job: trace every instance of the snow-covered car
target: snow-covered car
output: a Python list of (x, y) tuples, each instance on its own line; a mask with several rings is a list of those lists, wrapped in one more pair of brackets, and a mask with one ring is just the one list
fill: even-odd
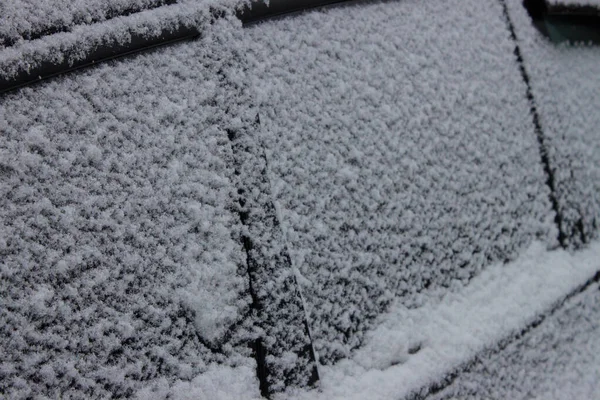
[(0, 0), (0, 395), (5, 398), (298, 399), (598, 398), (600, 377), (600, 244), (597, 239), (600, 208), (600, 91), (599, 2), (595, 0), (417, 0), (358, 1), (272, 0), (268, 4), (239, 0)]

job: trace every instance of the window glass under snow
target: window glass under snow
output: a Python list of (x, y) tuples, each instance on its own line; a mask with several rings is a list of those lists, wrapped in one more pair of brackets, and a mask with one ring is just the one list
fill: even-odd
[(493, 262), (511, 260), (536, 237), (553, 246), (556, 234), (524, 83), (520, 75), (501, 5), (496, 1), (405, 1), (343, 6), (259, 24), (246, 32), (250, 73), (261, 103), (260, 113), (273, 190), (292, 260), (305, 296), (315, 345), (322, 363), (336, 361), (361, 344), (364, 333), (373, 326), (377, 316), (398, 296), (407, 304), (418, 305), (430, 288), (460, 286)]
[[(227, 59), (225, 47), (216, 45), (215, 35), (226, 35), (232, 28), (221, 22), (202, 40), (178, 45), (107, 64), (3, 96), (0, 106), (0, 266), (0, 339), (1, 367), (0, 392), (17, 399), (42, 394), (52, 398), (130, 396), (139, 392), (148, 398), (195, 396), (228, 399), (244, 394), (251, 398), (258, 393), (254, 359), (249, 358), (247, 319), (250, 301), (241, 232), (230, 147), (225, 130), (223, 89), (214, 77)], [(229, 382), (208, 390), (216, 382)]]

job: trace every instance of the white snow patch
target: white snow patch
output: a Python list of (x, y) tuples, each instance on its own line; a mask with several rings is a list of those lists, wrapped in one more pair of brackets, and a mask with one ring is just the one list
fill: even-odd
[(600, 217), (600, 143), (598, 132), (600, 119), (600, 47), (580, 44), (572, 45), (565, 43), (559, 45), (552, 43), (535, 28), (521, 0), (505, 0), (521, 51), (525, 68), (528, 74), (543, 133), (551, 166), (554, 172), (557, 198), (563, 219), (563, 232), (576, 232), (571, 242), (579, 242), (580, 238), (576, 231), (582, 229), (587, 237), (595, 235)]
[(208, 371), (198, 376), (191, 381), (177, 381), (171, 389), (165, 380), (156, 382), (152, 385), (139, 391), (134, 398), (141, 400), (163, 400), (168, 398), (180, 400), (195, 400), (200, 399), (223, 400), (231, 400), (235, 399), (254, 400), (262, 399), (258, 387), (258, 382), (256, 376), (255, 367), (249, 366), (230, 367), (221, 365), (211, 365)]
[(30, 71), (45, 62), (59, 64), (66, 61), (69, 65), (84, 59), (93, 51), (104, 46), (110, 47), (129, 44), (134, 36), (140, 36), (146, 38), (158, 38), (166, 31), (171, 31), (183, 28), (196, 28), (200, 31), (209, 25), (208, 23), (213, 16), (212, 11), (220, 10), (225, 13), (230, 13), (246, 4), (248, 0), (205, 0), (201, 1), (183, 0), (176, 4), (138, 12), (130, 15), (117, 17), (90, 25), (75, 25), (68, 31), (52, 34), (33, 40), (21, 40), (9, 47), (0, 48), (0, 77), (7, 79), (13, 78), (22, 71)]
[(244, 31), (242, 50), (249, 64), (247, 75), (261, 101), (261, 125), (276, 206), (307, 305), (316, 348), (325, 364), (347, 356), (362, 343), (363, 334), (374, 326), (374, 320), (396, 296), (414, 302), (435, 287), (450, 287), (457, 278), (464, 283), (495, 262), (514, 259), (537, 238), (552, 246), (557, 234), (526, 91), (502, 9), (498, 0), (464, 0), (430, 1), (405, 0), (348, 5), (265, 22)]
[(600, 284), (596, 282), (590, 285), (582, 292), (570, 298), (537, 326), (499, 351), (481, 355), (468, 370), (460, 374), (452, 384), (427, 400), (472, 399), (477, 400), (482, 398), (499, 400), (510, 399), (518, 400), (523, 399), (555, 400), (574, 399), (598, 399), (598, 384), (600, 380)]
[[(541, 243), (535, 243), (517, 260), (506, 265), (496, 265), (484, 271), (459, 293), (449, 293), (440, 300), (426, 304), (416, 309), (408, 309), (401, 304), (396, 304), (388, 314), (384, 316), (381, 326), (369, 333), (366, 345), (354, 353), (352, 359), (342, 361), (333, 366), (325, 366), (320, 369), (322, 379), (320, 391), (295, 391), (287, 393), (280, 398), (313, 400), (320, 399), (384, 399), (401, 398), (429, 385), (479, 353), (518, 331), (581, 285), (600, 269), (600, 243), (596, 242), (586, 249), (574, 254), (562, 250), (546, 251)], [(421, 349), (410, 356), (407, 349), (420, 344)]]

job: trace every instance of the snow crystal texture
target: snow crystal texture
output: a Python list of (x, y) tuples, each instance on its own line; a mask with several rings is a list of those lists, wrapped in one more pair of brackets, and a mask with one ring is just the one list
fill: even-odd
[(600, 206), (598, 195), (600, 188), (600, 80), (600, 47), (580, 45), (557, 45), (550, 42), (534, 27), (530, 18), (520, 0), (507, 0), (510, 17), (515, 27), (516, 35), (530, 80), (533, 96), (540, 118), (541, 128), (545, 137), (550, 164), (555, 178), (556, 194), (562, 220), (562, 230), (567, 237), (567, 244), (578, 245), (596, 235), (599, 220)]
[(333, 8), (257, 25), (247, 30), (249, 71), (261, 103), (261, 121), (274, 195), (294, 267), (306, 299), (313, 337), (321, 362), (328, 363), (345, 356), (362, 342), (363, 334), (392, 299), (399, 296), (408, 304), (416, 304), (423, 289), (464, 283), (490, 263), (512, 259), (536, 237), (554, 246), (556, 233), (526, 93), (513, 52), (514, 48), (498, 1), (426, 1), (408, 0)]
[(542, 400), (581, 399), (598, 399), (598, 382), (600, 382), (600, 287), (596, 283), (580, 294), (569, 300), (562, 308), (520, 339), (510, 344), (500, 352), (481, 355), (469, 371), (461, 373), (451, 386), (432, 398), (437, 400), (454, 398), (467, 399), (538, 399)]
[(76, 25), (102, 21), (118, 15), (155, 7), (174, 2), (173, 0), (79, 0), (75, 1), (67, 0), (0, 0), (0, 45), (9, 45), (17, 41), (28, 39), (57, 31), (64, 31)]
[(99, 52), (104, 57), (119, 49), (132, 50), (128, 46), (135, 42), (154, 41), (161, 43), (166, 35), (179, 32), (200, 32), (208, 27), (217, 14), (221, 16), (232, 14), (235, 10), (247, 4), (249, 0), (180, 0), (177, 4), (146, 10), (96, 23), (74, 25), (69, 30), (43, 36), (35, 40), (21, 40), (8, 47), (0, 47), (0, 80), (10, 81), (48, 65), (62, 65), (65, 69), (80, 61), (92, 61), (89, 57), (98, 57)]
[(237, 178), (237, 191), (240, 195), (239, 215), (244, 225), (244, 246), (247, 252), (248, 273), (253, 291), (253, 305), (256, 310), (256, 328), (260, 333), (260, 346), (266, 355), (264, 362), (258, 367), (266, 369), (264, 379), (270, 393), (279, 392), (288, 386), (306, 387), (314, 385), (317, 379), (317, 367), (307, 323), (305, 309), (284, 236), (273, 200), (265, 153), (260, 141), (260, 123), (253, 89), (243, 70), (245, 49), (243, 45), (244, 31), (240, 30), (237, 38), (220, 44), (230, 48), (234, 59), (240, 61), (220, 70), (217, 76), (228, 89), (224, 94), (229, 117), (227, 131), (232, 146), (234, 166)]
[[(478, 362), (478, 357), (486, 358), (520, 337), (524, 328), (539, 322), (541, 318), (560, 308), (568, 296), (579, 291), (595, 277), (599, 270), (600, 242), (592, 243), (588, 248), (575, 252), (561, 249), (548, 251), (542, 243), (535, 242), (513, 262), (489, 267), (472, 279), (468, 286), (454, 292), (446, 292), (438, 298), (431, 296), (421, 307), (410, 309), (399, 301), (381, 319), (382, 323), (368, 333), (365, 344), (349, 358), (332, 365), (320, 366), (321, 386), (319, 391), (295, 390), (275, 398), (290, 400), (355, 400), (424, 399), (434, 387), (450, 384), (454, 373), (461, 373)], [(596, 398), (564, 396), (564, 398)], [(585, 355), (585, 349), (581, 348), (580, 355)], [(526, 350), (535, 353), (536, 349)], [(479, 398), (488, 398), (482, 394)], [(542, 347), (547, 352), (549, 347)]]
[[(0, 391), (9, 397), (24, 398), (36, 395), (83, 398), (129, 396), (141, 389), (152, 392), (151, 383), (163, 392), (176, 383), (179, 388), (215, 364), (254, 369), (246, 345), (235, 345), (245, 331), (250, 300), (235, 186), (231, 147), (226, 133), (222, 89), (213, 78), (227, 58), (220, 54), (226, 48), (214, 45), (214, 36), (230, 29), (219, 23), (202, 39), (104, 65), (5, 96), (0, 105), (0, 355)], [(202, 381), (188, 383), (197, 390)]]

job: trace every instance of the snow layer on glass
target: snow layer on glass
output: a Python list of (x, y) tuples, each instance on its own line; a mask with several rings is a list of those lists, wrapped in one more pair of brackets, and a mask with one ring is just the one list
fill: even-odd
[(466, 399), (528, 399), (551, 400), (574, 399), (593, 399), (598, 397), (598, 382), (600, 382), (600, 287), (597, 282), (583, 292), (571, 299), (559, 310), (522, 338), (510, 344), (500, 352), (482, 355), (470, 370), (461, 374), (451, 386), (431, 399), (436, 400), (455, 398)]
[[(520, 339), (475, 369), (476, 373), (460, 378), (464, 367), (496, 353), (500, 342), (507, 340), (509, 344), (522, 329), (536, 321), (588, 281), (599, 271), (600, 242), (593, 243), (586, 249), (573, 253), (563, 250), (547, 251), (542, 243), (534, 242), (517, 260), (504, 265), (499, 264), (489, 267), (471, 281), (468, 286), (454, 293), (440, 290), (439, 297), (432, 296), (418, 309), (410, 309), (399, 301), (392, 306), (390, 312), (380, 317), (381, 324), (368, 334), (365, 345), (349, 358), (334, 365), (320, 367), (321, 391), (294, 390), (282, 395), (280, 399), (313, 400), (356, 400), (368, 398), (374, 400), (401, 399), (417, 394), (426, 395), (434, 384), (444, 383), (452, 372), (458, 372), (460, 387), (469, 388), (470, 377), (481, 380), (472, 383), (484, 390), (495, 388), (492, 393), (508, 395), (491, 398), (518, 398), (518, 384), (528, 385), (527, 374), (519, 376), (521, 369), (537, 367), (531, 371), (531, 386), (540, 389), (540, 400), (546, 390), (553, 395), (548, 398), (572, 398), (568, 393), (584, 393), (591, 389), (591, 377), (598, 376), (598, 355), (588, 353), (598, 347), (598, 321), (593, 317), (598, 314), (597, 294), (590, 297), (572, 319), (557, 326), (555, 322), (548, 322), (549, 326), (534, 334), (533, 339)], [(551, 380), (564, 367), (573, 366), (581, 362), (579, 369), (564, 371), (562, 379), (545, 381), (544, 374)], [(559, 308), (557, 314), (570, 313), (569, 309), (579, 307), (578, 300), (571, 300), (564, 311)], [(507, 383), (502, 388), (502, 374), (510, 379), (516, 377), (515, 388)], [(521, 355), (511, 349), (524, 343)], [(478, 398), (487, 398), (487, 392), (478, 392)], [(459, 398), (470, 391), (461, 389)], [(597, 290), (597, 284), (593, 284), (589, 290)], [(564, 329), (571, 322), (577, 326)], [(489, 377), (484, 368), (490, 368)], [(510, 365), (521, 357), (515, 366)], [(573, 398), (594, 398), (587, 396)]]
[(506, 22), (498, 1), (404, 1), (342, 6), (264, 23), (247, 30), (249, 73), (261, 102), (260, 112), (275, 201), (292, 258), (306, 300), (314, 341), (322, 363), (326, 364), (346, 356), (361, 343), (365, 332), (374, 325), (373, 320), (397, 297), (415, 306), (427, 288), (460, 286), (491, 263), (513, 259), (537, 237), (553, 246), (557, 238), (531, 115)]
[[(251, 333), (245, 328), (250, 305), (245, 256), (240, 238), (242, 229), (236, 209), (238, 202), (222, 94), (224, 89), (214, 77), (229, 59), (222, 43), (232, 29), (241, 29), (224, 20), (216, 24), (202, 39), (104, 65), (3, 96), (0, 106), (0, 276), (0, 315), (1, 391), (9, 396), (90, 397), (129, 396), (139, 390), (163, 392), (187, 385), (201, 393), (199, 375), (215, 368), (230, 371), (231, 387), (251, 385), (246, 370), (255, 370), (247, 346)], [(254, 393), (259, 389), (253, 375)]]
[(159, 39), (164, 32), (176, 31), (182, 29), (196, 29), (200, 32), (208, 28), (216, 13), (227, 14), (248, 2), (244, 0), (210, 0), (204, 1), (184, 0), (176, 4), (139, 12), (126, 16), (116, 17), (106, 21), (88, 25), (78, 25), (67, 31), (45, 36), (35, 40), (26, 40), (20, 41), (10, 47), (0, 48), (0, 77), (7, 79), (13, 78), (23, 71), (30, 71), (46, 63), (71, 65), (77, 61), (84, 60), (97, 49), (105, 47), (112, 48), (130, 45), (132, 38)]
[(565, 44), (559, 45), (551, 43), (534, 27), (530, 18), (520, 0), (507, 0), (510, 17), (514, 25), (518, 43), (521, 49), (525, 67), (530, 79), (534, 100), (539, 114), (551, 167), (555, 178), (556, 192), (560, 213), (563, 219), (562, 229), (567, 236), (567, 244), (578, 245), (597, 235), (600, 212), (600, 205), (598, 197), (600, 190), (600, 98), (600, 47), (581, 44), (573, 45)]

